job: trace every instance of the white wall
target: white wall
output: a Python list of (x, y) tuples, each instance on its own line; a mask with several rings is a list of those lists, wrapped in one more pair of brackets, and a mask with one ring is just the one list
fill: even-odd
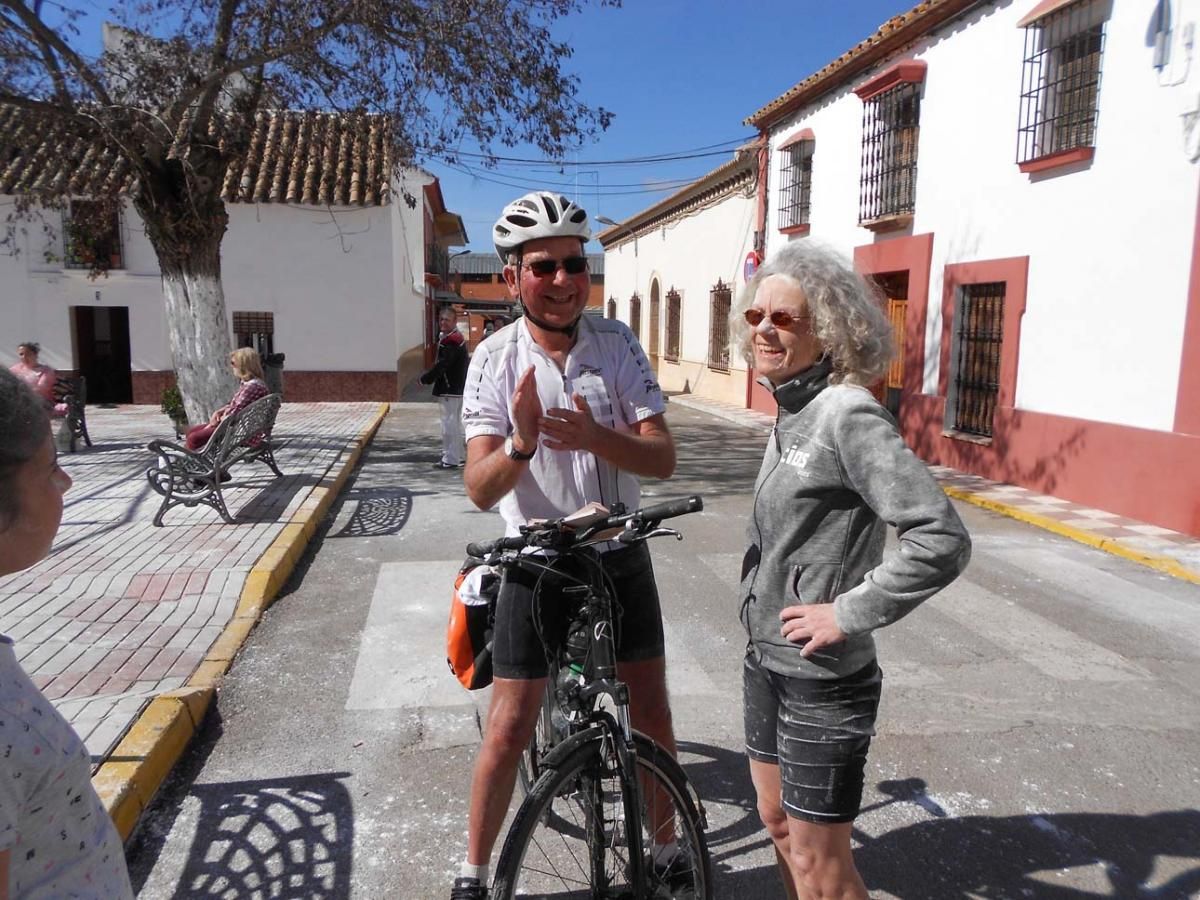
[[(660, 284), (660, 360), (666, 349), (667, 292), (673, 288), (681, 294), (681, 363), (694, 363), (685, 372), (690, 390), (707, 394), (705, 380), (726, 380), (730, 377), (707, 369), (710, 291), (719, 278), (731, 287), (735, 304), (742, 286), (742, 262), (753, 245), (754, 216), (757, 202), (752, 187), (748, 187), (749, 197), (740, 192), (724, 197), (719, 203), (658, 228), (638, 238), (636, 256), (633, 242), (629, 240), (605, 252), (605, 304), (609, 297), (616, 297), (618, 318), (629, 324), (631, 294), (636, 290), (642, 298), (641, 344), (649, 350), (650, 284), (656, 276)], [(682, 388), (666, 381), (675, 364), (659, 362), (660, 379), (669, 390)], [(731, 353), (731, 368), (745, 371), (745, 365), (736, 353)], [(744, 396), (744, 380), (739, 383)]]
[[(1155, 3), (1150, 0), (1115, 1), (1106, 29), (1094, 161), (1089, 165), (1032, 176), (1020, 172), (1016, 163), (1017, 127), (1025, 33), (1016, 24), (1036, 0), (1018, 0), (977, 11), (907, 54), (928, 62), (921, 111), (915, 221), (910, 233), (935, 233), (927, 316), (925, 392), (937, 391), (943, 266), (951, 263), (1026, 255), (1030, 257), (1027, 307), (1022, 326), (1016, 405), (1023, 409), (1162, 430), (1172, 429), (1197, 205), (1196, 147), (1200, 129), (1186, 145), (1183, 112), (1197, 108), (1200, 76), (1182, 43), (1185, 24), (1200, 21), (1200, 0), (1176, 2), (1173, 62), (1162, 74), (1153, 68), (1145, 37)], [(780, 155), (773, 149), (801, 127), (814, 129), (812, 236), (852, 254), (854, 246), (889, 240), (857, 226), (862, 104), (849, 88), (803, 111), (773, 133), (767, 252), (789, 239), (776, 230)], [(849, 86), (872, 78), (883, 66)]]
[[(393, 281), (393, 209), (386, 207), (326, 209), (268, 204), (229, 204), (230, 226), (222, 244), (222, 271), (227, 311), (258, 311), (275, 313), (275, 349), (287, 353), (286, 367), (294, 370), (395, 371), (399, 343), (420, 342), (420, 325), (402, 340), (393, 327), (400, 295), (413, 296), (411, 271), (398, 288)], [(127, 210), (122, 221), (125, 268), (90, 282), (85, 272), (61, 269), (61, 262), (45, 262), (46, 251), (61, 259), (61, 226), (57, 213), (44, 213), (53, 230), (47, 238), (37, 220), (26, 225), (19, 256), (0, 255), (0, 365), (14, 363), (16, 342), (36, 339), (43, 345), (43, 361), (59, 368), (73, 368), (69, 307), (75, 305), (129, 306), (133, 370), (171, 370), (159, 275), (153, 250), (135, 213)], [(410, 234), (419, 242), (421, 233), (419, 208)], [(12, 208), (12, 198), (0, 198), (0, 219)]]

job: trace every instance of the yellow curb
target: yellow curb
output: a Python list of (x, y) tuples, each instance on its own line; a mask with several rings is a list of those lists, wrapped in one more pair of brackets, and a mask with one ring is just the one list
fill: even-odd
[(163, 693), (153, 699), (91, 779), (124, 841), (129, 838), (143, 813), (197, 731), (226, 671), (248, 636), (291, 573), (320, 522), (391, 407), (382, 402), (371, 422), (352, 443), (339, 471), (316, 486), (248, 574), (234, 614), (182, 690)]
[(1111, 554), (1148, 567), (1188, 582), (1200, 584), (1200, 573), (1183, 565), (1173, 558), (1124, 546), (1117, 540), (1068, 525), (1053, 519), (1023, 510), (1017, 507), (958, 488), (943, 486), (944, 492), (951, 497), (1041, 528)]
[(215, 693), (212, 687), (167, 693), (154, 698), (92, 778), (93, 784), (124, 841), (128, 839), (143, 812), (196, 732)]

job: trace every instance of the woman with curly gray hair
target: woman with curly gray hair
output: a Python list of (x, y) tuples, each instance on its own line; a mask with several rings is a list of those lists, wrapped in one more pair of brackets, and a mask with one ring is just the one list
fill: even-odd
[[(743, 673), (745, 742), (760, 815), (773, 842), (788, 898), (867, 898), (867, 891), (851, 856), (851, 827), (861, 804), (865, 763), (881, 694), (882, 673), (876, 661), (872, 632), (897, 620), (952, 581), (968, 563), (971, 541), (954, 510), (924, 465), (903, 442), (894, 421), (867, 389), (886, 370), (892, 351), (890, 328), (876, 293), (837, 253), (807, 241), (789, 243), (762, 266), (749, 284), (734, 319), (741, 348), (777, 401), (778, 415), (757, 480), (740, 591), (741, 617), (749, 638)], [(883, 551), (887, 525), (895, 526), (899, 547), (885, 558)]]
[[(60, 897), (133, 898), (119, 835), (91, 784), (91, 759), (86, 747), (65, 719), (41, 693), (18, 663), (12, 639), (0, 632), (0, 747), (6, 748), (0, 759), (0, 900), (25, 897)], [(64, 493), (71, 487), (71, 478), (59, 467), (45, 405), (16, 375), (0, 369), (0, 577), (31, 567), (48, 554), (62, 517)]]

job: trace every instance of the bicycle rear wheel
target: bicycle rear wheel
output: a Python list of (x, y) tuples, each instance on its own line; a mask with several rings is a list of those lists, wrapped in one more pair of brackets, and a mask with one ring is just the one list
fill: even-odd
[[(700, 817), (692, 801), (681, 768), (668, 754), (643, 735), (635, 735), (636, 759), (643, 804), (639, 810), (632, 785), (622, 784), (609, 741), (593, 741), (582, 745), (552, 769), (546, 769), (517, 813), (499, 858), (493, 892), (495, 900), (524, 896), (555, 898), (604, 898), (625, 900), (637, 896), (632, 883), (632, 854), (641, 854), (644, 878), (641, 896), (655, 900), (707, 900), (712, 897), (711, 864)], [(673, 837), (677, 847), (670, 859), (653, 860), (655, 846), (668, 845)]]

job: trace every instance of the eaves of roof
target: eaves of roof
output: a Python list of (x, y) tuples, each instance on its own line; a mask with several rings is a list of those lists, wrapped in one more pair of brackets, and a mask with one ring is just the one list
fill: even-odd
[[(358, 113), (345, 114), (281, 110), (259, 112), (246, 149), (230, 163), (222, 186), (221, 199), (233, 203), (285, 203), (326, 206), (380, 206), (389, 204), (394, 158), (386, 121), (383, 116)], [(0, 195), (64, 189), (76, 196), (110, 192), (115, 184), (131, 188), (128, 161), (108, 149), (90, 144), (85, 140), (60, 140), (46, 133), (18, 107), (0, 104)]]
[(734, 158), (706, 174), (673, 194), (618, 224), (610, 227), (596, 235), (596, 239), (605, 247), (623, 237), (628, 238), (633, 234), (688, 211), (698, 203), (730, 191), (755, 176), (758, 141), (754, 141), (736, 149)]
[(873, 34), (745, 119), (744, 123), (764, 131), (799, 108), (810, 103), (854, 78), (889, 56), (971, 8), (995, 0), (924, 0), (910, 10), (888, 20)]

